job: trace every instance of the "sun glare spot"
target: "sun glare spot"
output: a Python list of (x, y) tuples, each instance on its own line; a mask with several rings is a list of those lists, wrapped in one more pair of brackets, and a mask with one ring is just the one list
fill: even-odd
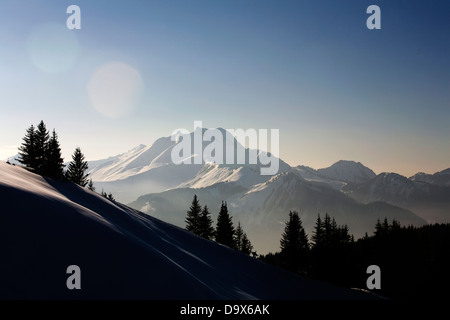
[(119, 118), (131, 112), (137, 101), (143, 89), (143, 82), (139, 72), (132, 67), (122, 62), (113, 62), (103, 65), (94, 71), (87, 85), (87, 91), (92, 105), (97, 111), (106, 116), (112, 118)]

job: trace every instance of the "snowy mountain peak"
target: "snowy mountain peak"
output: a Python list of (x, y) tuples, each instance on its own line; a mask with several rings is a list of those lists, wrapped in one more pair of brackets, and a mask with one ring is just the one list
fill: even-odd
[(404, 193), (409, 194), (414, 188), (413, 183), (407, 178), (403, 176), (396, 173), (388, 172), (383, 172), (376, 176), (373, 183), (374, 188), (383, 188), (391, 194), (394, 195), (400, 193)]
[(359, 162), (343, 160), (340, 160), (328, 168), (318, 169), (317, 173), (327, 178), (348, 182), (357, 183), (361, 183), (373, 179), (376, 175), (373, 171), (365, 166)]
[[(289, 165), (277, 158), (267, 155), (264, 151), (246, 148), (229, 132), (221, 127), (213, 131), (209, 131), (209, 135), (213, 132), (218, 135), (216, 144), (216, 136), (207, 136), (209, 129), (196, 127), (194, 131), (189, 133), (179, 131), (174, 137), (164, 137), (157, 140), (150, 146), (141, 145), (125, 153), (110, 158), (89, 163), (90, 175), (94, 182), (110, 182), (128, 179), (144, 174), (153, 175), (150, 171), (158, 168), (158, 185), (165, 186), (160, 191), (164, 190), (168, 187), (174, 187), (178, 185), (202, 187), (213, 183), (212, 176), (222, 180), (234, 175), (230, 179), (234, 181), (243, 175), (238, 173), (238, 168), (247, 167), (246, 171), (250, 172), (252, 176), (257, 174), (261, 176), (262, 168), (268, 168), (267, 159), (271, 158), (270, 167), (273, 161), (279, 172), (291, 169)], [(205, 164), (221, 164), (213, 167), (214, 172), (210, 172), (212, 168), (207, 167), (201, 173), (209, 172), (206, 181), (199, 182), (205, 177), (199, 176), (190, 181)], [(171, 179), (174, 171), (187, 171), (184, 178), (168, 181), (163, 181), (165, 176)], [(174, 161), (174, 154), (184, 160)], [(254, 178), (255, 182), (260, 182), (262, 178)], [(202, 158), (199, 162), (198, 154)], [(165, 175), (164, 170), (168, 171)]]
[(434, 185), (441, 186), (450, 186), (450, 168), (443, 170), (434, 174), (429, 174), (422, 172), (420, 172), (414, 175), (409, 178), (411, 181), (422, 182), (426, 182)]

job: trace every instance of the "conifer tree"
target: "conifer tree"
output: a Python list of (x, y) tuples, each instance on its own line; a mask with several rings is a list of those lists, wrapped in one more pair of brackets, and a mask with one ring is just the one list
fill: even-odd
[[(311, 276), (329, 280), (333, 279), (337, 279), (339, 274), (346, 274), (351, 272), (349, 264), (350, 258), (350, 244), (353, 238), (349, 234), (348, 225), (338, 226), (335, 219), (326, 214), (324, 219), (322, 221), (319, 214), (318, 217), (312, 239), (313, 241), (313, 245), (311, 249), (311, 267), (309, 270)], [(328, 267), (333, 264), (333, 268)]]
[(401, 226), (399, 221), (394, 218), (392, 222), (392, 224), (390, 228), (391, 231), (394, 232), (395, 232), (401, 229)]
[(62, 177), (64, 165), (63, 164), (63, 160), (61, 156), (61, 150), (57, 135), (54, 129), (50, 138), (49, 133), (47, 130), (45, 124), (42, 120), (36, 128), (32, 124), (27, 130), (25, 137), (23, 138), (24, 142), (19, 148), (19, 162), (28, 167), (33, 168), (36, 173), (42, 175), (55, 179)]
[(95, 192), (96, 189), (95, 188), (93, 184), (93, 183), (92, 179), (89, 179), (89, 182), (87, 188), (91, 191)]
[(336, 239), (336, 235), (337, 225), (335, 219), (330, 217), (327, 212), (324, 219), (323, 227), (324, 225), (324, 236), (323, 241), (324, 239), (324, 244), (326, 247), (330, 247), (335, 240)]
[(64, 173), (64, 163), (63, 159), (61, 155), (61, 150), (57, 135), (54, 129), (52, 135), (49, 140), (46, 149), (45, 163), (43, 165), (43, 170), (42, 174), (43, 174), (51, 178), (56, 179), (62, 177)]
[(19, 148), (19, 156), (18, 161), (27, 167), (36, 169), (36, 134), (35, 129), (32, 124), (27, 130), (22, 144)]
[(41, 120), (37, 127), (35, 134), (36, 139), (35, 141), (36, 161), (35, 170), (40, 174), (45, 174), (46, 168), (48, 151), (49, 133), (44, 122)]
[(211, 217), (211, 213), (209, 211), (207, 206), (205, 205), (199, 217), (199, 232), (198, 234), (202, 237), (210, 240), (213, 238), (214, 234), (213, 221)]
[(84, 173), (88, 169), (88, 165), (85, 159), (84, 155), (79, 147), (77, 147), (72, 156), (73, 160), (69, 163), (68, 168), (66, 174), (66, 178), (70, 181), (75, 183), (83, 187), (85, 187), (88, 183), (88, 174)]
[(216, 242), (220, 243), (232, 248), (235, 248), (235, 232), (231, 216), (229, 215), (226, 202), (225, 203), (222, 201), (221, 209), (220, 210), (217, 221), (215, 239), (216, 237)]
[(318, 218), (317, 218), (315, 227), (313, 233), (312, 238), (313, 246), (316, 247), (321, 246), (319, 245), (323, 244), (324, 232), (324, 228), (323, 223), (320, 217), (320, 214), (318, 214)]
[(350, 235), (348, 226), (345, 224), (342, 226), (338, 226), (337, 231), (337, 241), (339, 244), (340, 245), (345, 245), (349, 243), (353, 242), (353, 235)]
[(240, 251), (245, 254), (249, 255), (251, 254), (253, 250), (253, 246), (248, 238), (246, 233), (244, 231), (242, 238), (241, 244), (241, 248)]
[(379, 218), (378, 217), (376, 224), (375, 223), (375, 228), (374, 235), (376, 236), (380, 236), (383, 232), (383, 227), (381, 223)]
[(244, 232), (240, 223), (240, 221), (239, 220), (237, 227), (235, 231), (235, 246), (238, 251), (241, 251), (242, 249), (242, 244), (244, 233)]
[(185, 220), (186, 224), (186, 230), (193, 232), (195, 234), (199, 234), (200, 229), (199, 227), (200, 215), (202, 210), (197, 197), (195, 194), (190, 207), (191, 208), (187, 211), (187, 215)]
[(236, 227), (235, 234), (235, 248), (239, 251), (245, 254), (249, 255), (252, 253), (253, 247), (251, 243), (243, 229), (240, 222), (238, 222), (238, 226)]
[(309, 248), (308, 238), (302, 225), (301, 219), (300, 219), (297, 211), (290, 211), (289, 215), (289, 219), (286, 225), (280, 241), (281, 253), (283, 264), (289, 269), (295, 272), (301, 271), (305, 266), (306, 258)]
[(382, 225), (383, 227), (384, 233), (387, 234), (389, 232), (390, 228), (389, 223), (387, 217), (385, 217)]
[[(381, 224), (380, 219), (377, 219), (377, 222), (375, 226), (375, 233), (374, 231), (375, 236), (384, 236), (388, 234), (391, 229), (387, 218), (386, 216)], [(397, 222), (395, 222), (395, 223), (397, 227)]]

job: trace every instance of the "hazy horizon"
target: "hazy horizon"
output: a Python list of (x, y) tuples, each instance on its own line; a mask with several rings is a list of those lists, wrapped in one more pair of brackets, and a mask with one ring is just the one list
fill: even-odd
[[(435, 173), (450, 167), (450, 46), (448, 13), (450, 8), (448, 1), (345, 1), (235, 1), (113, 1), (21, 1), (3, 0), (0, 4), (0, 160), (15, 155), (27, 128), (43, 119), (48, 129), (57, 131), (65, 160), (69, 161), (73, 150), (79, 145), (88, 160), (97, 160), (123, 153), (141, 144), (149, 145), (180, 127), (192, 131), (194, 120), (202, 120), (205, 127), (233, 129), (280, 129), (280, 158), (292, 166), (305, 165), (317, 169), (327, 167), (341, 159), (360, 162), (377, 173), (395, 172), (408, 177), (418, 172)], [(373, 3), (381, 7), (381, 30), (368, 30), (366, 8)], [(73, 3), (81, 8), (81, 30), (68, 30), (66, 8)]]

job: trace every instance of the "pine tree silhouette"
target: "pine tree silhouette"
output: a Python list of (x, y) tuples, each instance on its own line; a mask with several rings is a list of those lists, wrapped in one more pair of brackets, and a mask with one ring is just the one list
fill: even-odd
[(43, 165), (43, 174), (51, 178), (56, 179), (63, 177), (64, 173), (64, 163), (63, 159), (61, 155), (61, 150), (57, 135), (54, 129), (52, 135), (49, 140), (46, 149), (46, 161)]
[(249, 255), (252, 253), (253, 247), (247, 235), (244, 231), (241, 225), (240, 221), (239, 221), (235, 231), (235, 249), (245, 254)]
[(212, 225), (213, 221), (211, 217), (211, 213), (209, 211), (207, 206), (205, 205), (199, 217), (199, 232), (198, 234), (202, 237), (211, 240), (214, 236), (215, 231)]
[(23, 139), (23, 143), (19, 148), (19, 162), (26, 166), (33, 169), (35, 173), (55, 179), (62, 177), (64, 172), (63, 160), (61, 156), (61, 150), (55, 129), (50, 137), (45, 124), (42, 120), (36, 128), (32, 125), (27, 129), (25, 137)]
[(187, 211), (187, 215), (185, 220), (186, 224), (186, 230), (193, 232), (193, 233), (198, 235), (200, 232), (200, 215), (202, 210), (197, 197), (195, 194), (190, 207), (191, 208)]
[(93, 183), (92, 179), (89, 179), (89, 182), (87, 188), (92, 191), (95, 192), (96, 189), (95, 188), (93, 184)]
[(66, 178), (70, 181), (75, 183), (83, 187), (85, 187), (88, 183), (88, 175), (90, 174), (85, 174), (85, 172), (88, 168), (87, 160), (86, 162), (84, 155), (79, 147), (77, 147), (72, 156), (73, 160), (69, 163), (68, 168), (66, 172)]
[(42, 120), (39, 124), (35, 133), (36, 141), (35, 139), (36, 162), (35, 168), (38, 174), (45, 174), (46, 169), (47, 157), (48, 151), (49, 133), (44, 122)]
[(323, 244), (324, 240), (324, 226), (319, 213), (317, 218), (315, 227), (313, 233), (312, 237), (313, 247), (319, 247)]
[(245, 254), (250, 255), (253, 251), (253, 246), (248, 238), (246, 233), (244, 232), (242, 236), (241, 244), (241, 248), (240, 251)]
[(228, 213), (227, 204), (222, 201), (221, 209), (220, 210), (217, 221), (215, 238), (216, 242), (220, 243), (232, 248), (236, 248), (235, 237), (235, 232), (231, 216)]
[(35, 129), (32, 124), (26, 131), (26, 135), (23, 139), (23, 143), (19, 148), (19, 156), (18, 161), (22, 164), (29, 168), (37, 169), (36, 168), (36, 134)]
[(325, 217), (322, 221), (319, 214), (318, 216), (312, 238), (313, 242), (311, 250), (311, 262), (310, 275), (314, 277), (341, 284), (345, 281), (352, 269), (350, 268), (351, 260), (349, 243), (352, 244), (352, 237), (349, 233), (348, 225), (338, 226), (334, 217), (332, 218), (326, 213)]
[(308, 239), (297, 211), (290, 211), (289, 215), (289, 219), (286, 225), (280, 241), (281, 253), (283, 263), (287, 269), (296, 272), (304, 272), (304, 268), (306, 267), (306, 261), (309, 248)]

